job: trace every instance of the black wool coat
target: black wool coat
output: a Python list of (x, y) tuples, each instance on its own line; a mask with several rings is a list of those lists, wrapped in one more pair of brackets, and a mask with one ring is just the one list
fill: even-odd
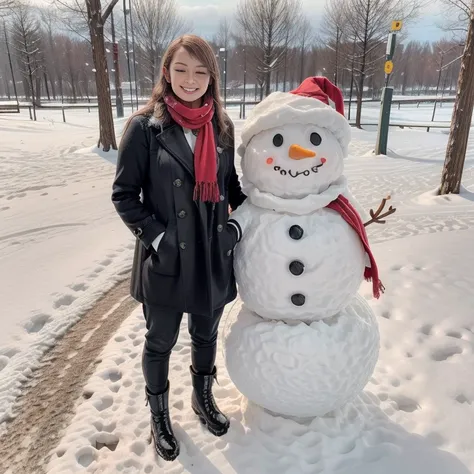
[[(237, 292), (233, 269), (233, 250), (237, 240), (237, 232), (228, 222), (228, 205), (234, 210), (245, 200), (234, 165), (234, 143), (224, 146), (218, 143), (217, 127), (214, 122), (220, 196), (220, 202), (213, 204), (193, 201), (195, 181), (194, 168), (194, 156), (181, 127), (174, 122), (163, 125), (153, 118), (139, 116), (133, 118), (121, 141), (119, 149), (116, 176), (113, 184), (112, 201), (120, 217), (137, 238), (131, 280), (131, 295), (140, 302), (150, 305), (157, 305), (175, 311), (211, 316), (213, 311), (235, 299)], [(151, 244), (158, 235), (165, 232), (156, 252)]]

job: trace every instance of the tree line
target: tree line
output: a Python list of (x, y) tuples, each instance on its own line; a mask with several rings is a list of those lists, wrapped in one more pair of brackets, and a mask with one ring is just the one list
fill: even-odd
[[(38, 105), (45, 100), (75, 100), (97, 97), (102, 109), (109, 108), (110, 89), (128, 82), (124, 95), (149, 96), (159, 74), (161, 56), (171, 40), (180, 34), (194, 30), (180, 15), (177, 0), (124, 0), (119, 11), (118, 0), (103, 5), (100, 0), (56, 0), (53, 7), (40, 8), (24, 0), (0, 0), (0, 14), (4, 15), (3, 33), (0, 37), (0, 96), (10, 98), (14, 95), (10, 66), (11, 62), (19, 94)], [(238, 0), (234, 17), (222, 19), (216, 34), (208, 39), (214, 47), (220, 62), (223, 81), (230, 95), (241, 96), (244, 82), (248, 98), (252, 93), (257, 101), (275, 90), (291, 90), (309, 75), (324, 75), (341, 87), (346, 95), (357, 101), (356, 121), (360, 124), (363, 97), (379, 98), (385, 81), (383, 68), (387, 36), (392, 19), (404, 20), (406, 26), (416, 19), (420, 11), (420, 0), (332, 0), (327, 3), (321, 30), (316, 31), (307, 18), (301, 0)], [(455, 38), (431, 43), (405, 41), (397, 46), (391, 83), (400, 94), (433, 94), (436, 89), (445, 94), (455, 93), (463, 45), (462, 40)], [(114, 42), (118, 47), (118, 61), (114, 62)], [(116, 144), (110, 138), (101, 138), (100, 143)], [(111, 121), (111, 112), (101, 119), (106, 124)]]

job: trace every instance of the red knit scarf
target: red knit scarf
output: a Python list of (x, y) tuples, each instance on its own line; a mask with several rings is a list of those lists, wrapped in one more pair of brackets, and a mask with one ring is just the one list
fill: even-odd
[(370, 261), (370, 267), (365, 268), (364, 276), (367, 281), (372, 281), (373, 287), (373, 296), (378, 299), (385, 289), (379, 278), (377, 266), (369, 245), (368, 239), (364, 225), (358, 213), (350, 203), (342, 194), (337, 199), (331, 202), (327, 207), (339, 213), (342, 217), (356, 232), (360, 238), (363, 245), (364, 249), (368, 256)]
[(212, 97), (203, 97), (203, 107), (193, 109), (189, 108), (181, 103), (172, 95), (167, 95), (164, 99), (168, 111), (175, 122), (185, 128), (193, 130), (199, 130), (197, 137), (194, 153), (194, 165), (195, 179), (194, 200), (200, 200), (204, 202), (219, 202), (220, 194), (217, 179), (217, 164), (216, 149), (213, 126), (211, 122), (215, 111)]

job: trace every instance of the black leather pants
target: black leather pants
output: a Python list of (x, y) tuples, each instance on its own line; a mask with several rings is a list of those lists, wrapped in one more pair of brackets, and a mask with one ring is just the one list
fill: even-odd
[[(142, 366), (146, 384), (150, 393), (157, 394), (164, 392), (167, 388), (170, 354), (177, 341), (183, 313), (173, 312), (163, 307), (143, 305), (143, 309), (147, 328), (146, 338), (142, 360)], [(223, 308), (214, 311), (213, 317), (192, 314), (188, 314), (188, 329), (191, 337), (192, 349), (192, 366), (195, 372), (202, 374), (211, 374), (215, 365), (217, 336), (219, 323), (223, 312)]]

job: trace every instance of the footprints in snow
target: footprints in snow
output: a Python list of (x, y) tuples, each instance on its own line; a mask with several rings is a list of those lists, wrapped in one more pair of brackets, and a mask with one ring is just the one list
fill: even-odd
[(76, 299), (76, 297), (72, 295), (68, 294), (65, 294), (60, 297), (53, 303), (53, 306), (56, 310), (65, 306), (70, 306)]
[(432, 360), (439, 362), (444, 361), (458, 354), (460, 354), (464, 351), (459, 347), (455, 346), (449, 346), (451, 347), (447, 347), (436, 349), (431, 353), (431, 356)]
[(40, 332), (47, 323), (51, 320), (51, 316), (47, 314), (42, 314), (42, 313), (34, 316), (28, 321), (25, 323), (24, 327), (28, 334), (36, 333)]

